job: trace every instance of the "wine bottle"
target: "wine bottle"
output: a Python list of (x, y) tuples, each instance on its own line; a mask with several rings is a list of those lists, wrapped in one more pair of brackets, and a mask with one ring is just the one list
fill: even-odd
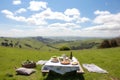
[(73, 54), (72, 56), (72, 52), (70, 52), (70, 58), (72, 61)]

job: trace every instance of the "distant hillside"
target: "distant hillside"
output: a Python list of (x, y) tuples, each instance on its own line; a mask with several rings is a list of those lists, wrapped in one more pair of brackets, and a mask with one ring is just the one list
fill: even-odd
[(31, 38), (39, 41), (45, 43), (50, 43), (54, 42), (54, 40), (49, 38), (44, 38), (40, 36), (36, 37), (31, 37)]
[[(91, 40), (96, 39), (107, 39), (104, 37), (86, 37), (74, 36), (52, 36), (48, 37), (44, 37), (47, 38), (58, 41), (69, 41), (82, 40), (88, 40), (93, 39)], [(109, 39), (111, 37), (106, 38)]]
[(44, 37), (46, 38), (39, 36), (37, 37), (33, 37), (19, 38), (15, 38), (1, 37), (0, 40), (1, 46), (12, 47), (23, 48), (27, 49), (31, 49), (42, 50), (40, 49), (45, 50), (58, 50), (61, 48), (59, 47), (66, 46), (73, 50), (86, 49), (94, 48), (98, 46), (102, 40), (100, 39), (89, 39), (91, 38), (84, 40), (80, 40), (76, 38), (76, 40), (70, 40), (72, 39), (66, 40), (68, 41), (61, 39), (63, 38), (59, 39), (53, 38), (55, 39)]
[(33, 37), (19, 38), (12, 38), (4, 37), (0, 37), (0, 44), (1, 46), (10, 47), (22, 48), (29, 49), (43, 50), (53, 50), (55, 49), (48, 46), (47, 45), (48, 39), (47, 39), (40, 37)]
[[(67, 40), (64, 39), (59, 37), (59, 39), (55, 38), (50, 37), (52, 38), (37, 36), (39, 37), (33, 37), (17, 38), (1, 37), (0, 38), (0, 46), (10, 47), (23, 48), (28, 49), (43, 50), (51, 50), (49, 51), (54, 50), (58, 50), (62, 47), (64, 46), (68, 47), (72, 50), (78, 50), (85, 49), (98, 48), (98, 47), (102, 42), (104, 39), (96, 38), (88, 38), (84, 39), (86, 38), (82, 39), (82, 37), (80, 40), (80, 37), (74, 37), (72, 40), (72, 37), (69, 37), (68, 40), (66, 36), (66, 38)], [(120, 42), (119, 38), (115, 38), (118, 43), (119, 45), (120, 43)]]
[(86, 49), (97, 48), (98, 44), (99, 46), (102, 41), (102, 39), (88, 39), (86, 40), (82, 40), (68, 41), (61, 41), (60, 43), (60, 41), (53, 44), (52, 45), (58, 48), (62, 47), (63, 46), (69, 47), (70, 49), (75, 50)]

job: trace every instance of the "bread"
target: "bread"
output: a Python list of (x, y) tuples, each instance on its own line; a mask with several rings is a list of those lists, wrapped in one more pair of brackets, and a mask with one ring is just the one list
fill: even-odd
[(70, 60), (65, 60), (61, 61), (61, 64), (67, 65), (70, 64)]

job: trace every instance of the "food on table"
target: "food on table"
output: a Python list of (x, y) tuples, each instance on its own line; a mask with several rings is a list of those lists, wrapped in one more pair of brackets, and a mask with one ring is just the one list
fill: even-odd
[(59, 62), (58, 58), (54, 56), (53, 58), (52, 56), (51, 62), (57, 63), (58, 62)]
[(78, 65), (78, 62), (72, 62), (72, 65)]
[(52, 56), (52, 58), (57, 58), (57, 56)]
[(60, 62), (63, 61), (63, 57), (59, 57)]
[(63, 59), (65, 60), (61, 61), (61, 64), (67, 65), (70, 64), (70, 60), (68, 59)]

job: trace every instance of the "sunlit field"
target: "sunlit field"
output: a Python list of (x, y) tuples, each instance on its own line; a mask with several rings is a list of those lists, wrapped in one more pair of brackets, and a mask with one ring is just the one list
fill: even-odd
[[(39, 60), (47, 60), (52, 56), (56, 55), (57, 56), (61, 56), (59, 55), (65, 54), (69, 56), (70, 55), (70, 51), (60, 51), (56, 50), (52, 51), (43, 51), (43, 50), (41, 51), (26, 49), (12, 48), (0, 47), (0, 79), (3, 80), (65, 80), (78, 80), (80, 79), (79, 75), (75, 76), (77, 75), (72, 74), (72, 76), (66, 78), (66, 76), (63, 76), (55, 74), (54, 73), (55, 77), (51, 77), (54, 75), (50, 75), (42, 76), (41, 69), (42, 65), (37, 65), (36, 70), (37, 71), (29, 76), (17, 75), (16, 76), (15, 67), (17, 67), (17, 68), (21, 67), (21, 63), (27, 59), (32, 60), (36, 62)], [(108, 71), (108, 74), (92, 73), (88, 72), (87, 70), (83, 68), (85, 72), (85, 74), (83, 74), (83, 80), (120, 80), (120, 70), (119, 72), (120, 64), (120, 48), (112, 48), (108, 49), (98, 49), (82, 50), (78, 50), (72, 51), (74, 56), (78, 59), (81, 65), (85, 63), (93, 63), (104, 69)]]

